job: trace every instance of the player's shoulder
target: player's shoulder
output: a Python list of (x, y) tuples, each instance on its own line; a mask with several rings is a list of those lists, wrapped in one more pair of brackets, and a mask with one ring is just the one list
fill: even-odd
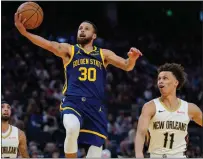
[(66, 47), (70, 47), (75, 45), (73, 45), (68, 43), (60, 43), (60, 45), (62, 45)]
[(156, 112), (156, 108), (154, 100), (151, 100), (149, 101), (143, 105), (142, 112), (142, 113), (154, 115)]
[(108, 49), (102, 48), (101, 49), (104, 55), (108, 55), (115, 54), (114, 52)]
[(190, 113), (195, 112), (200, 110), (200, 109), (196, 104), (192, 103), (189, 103), (188, 101), (188, 112)]
[(20, 139), (25, 138), (25, 132), (22, 130), (16, 127), (18, 130), (18, 135)]
[(71, 53), (72, 52), (72, 48), (75, 46), (68, 43), (59, 43), (58, 48), (59, 52), (60, 51)]
[(18, 131), (18, 128), (16, 126), (12, 125), (10, 125), (12, 129), (12, 131)]
[[(185, 100), (181, 98), (178, 98), (178, 100), (182, 103), (189, 104), (187, 105), (191, 104)], [(192, 104), (193, 104), (193, 103), (192, 102)]]
[(64, 48), (64, 49), (68, 49), (68, 50), (75, 46), (76, 45), (74, 45), (67, 43), (60, 43), (60, 46)]
[(26, 136), (25, 135), (24, 131), (23, 131), (17, 127), (13, 125), (9, 125), (12, 127), (12, 131), (17, 133), (20, 139), (22, 136)]
[(189, 107), (193, 108), (196, 107), (197, 107), (197, 105), (193, 103), (187, 102)]
[(155, 107), (155, 104), (154, 99), (151, 100), (145, 103), (143, 107)]
[(106, 52), (111, 51), (111, 50), (103, 48), (101, 48), (103, 52)]

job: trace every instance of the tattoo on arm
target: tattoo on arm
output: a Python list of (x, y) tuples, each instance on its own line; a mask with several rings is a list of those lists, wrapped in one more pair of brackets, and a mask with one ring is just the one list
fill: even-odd
[(24, 158), (29, 158), (29, 156), (27, 148), (27, 142), (25, 134), (23, 131), (19, 130), (19, 152), (21, 157)]

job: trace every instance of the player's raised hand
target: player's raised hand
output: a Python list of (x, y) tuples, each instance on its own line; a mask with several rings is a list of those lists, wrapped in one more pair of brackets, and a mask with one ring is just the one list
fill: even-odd
[(141, 51), (136, 48), (132, 47), (129, 51), (128, 53), (128, 57), (133, 60), (137, 60), (141, 55), (142, 57), (142, 53), (140, 52)]
[(17, 13), (16, 12), (14, 17), (15, 23), (15, 25), (16, 27), (23, 36), (26, 32), (27, 32), (25, 26), (24, 28), (24, 24), (26, 20), (27, 19), (22, 19), (22, 15)]

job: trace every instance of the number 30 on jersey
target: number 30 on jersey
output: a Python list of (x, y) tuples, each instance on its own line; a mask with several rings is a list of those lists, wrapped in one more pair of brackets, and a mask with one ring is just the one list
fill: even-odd
[(96, 81), (96, 70), (97, 69), (93, 68), (80, 67), (79, 70), (81, 73), (80, 77), (77, 78), (81, 81), (86, 81), (87, 80), (92, 82)]

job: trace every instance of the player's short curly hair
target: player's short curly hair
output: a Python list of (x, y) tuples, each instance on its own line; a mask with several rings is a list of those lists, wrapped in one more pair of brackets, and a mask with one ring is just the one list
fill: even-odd
[(175, 63), (165, 63), (165, 64), (160, 66), (158, 69), (158, 74), (163, 71), (168, 71), (172, 72), (172, 73), (176, 78), (179, 82), (178, 86), (177, 87), (178, 90), (181, 89), (186, 82), (187, 78), (187, 74), (184, 71), (184, 67), (179, 64)]
[(92, 25), (94, 29), (94, 33), (97, 34), (98, 30), (97, 26), (92, 22), (87, 20), (84, 20), (86, 21), (82, 21), (88, 23)]

